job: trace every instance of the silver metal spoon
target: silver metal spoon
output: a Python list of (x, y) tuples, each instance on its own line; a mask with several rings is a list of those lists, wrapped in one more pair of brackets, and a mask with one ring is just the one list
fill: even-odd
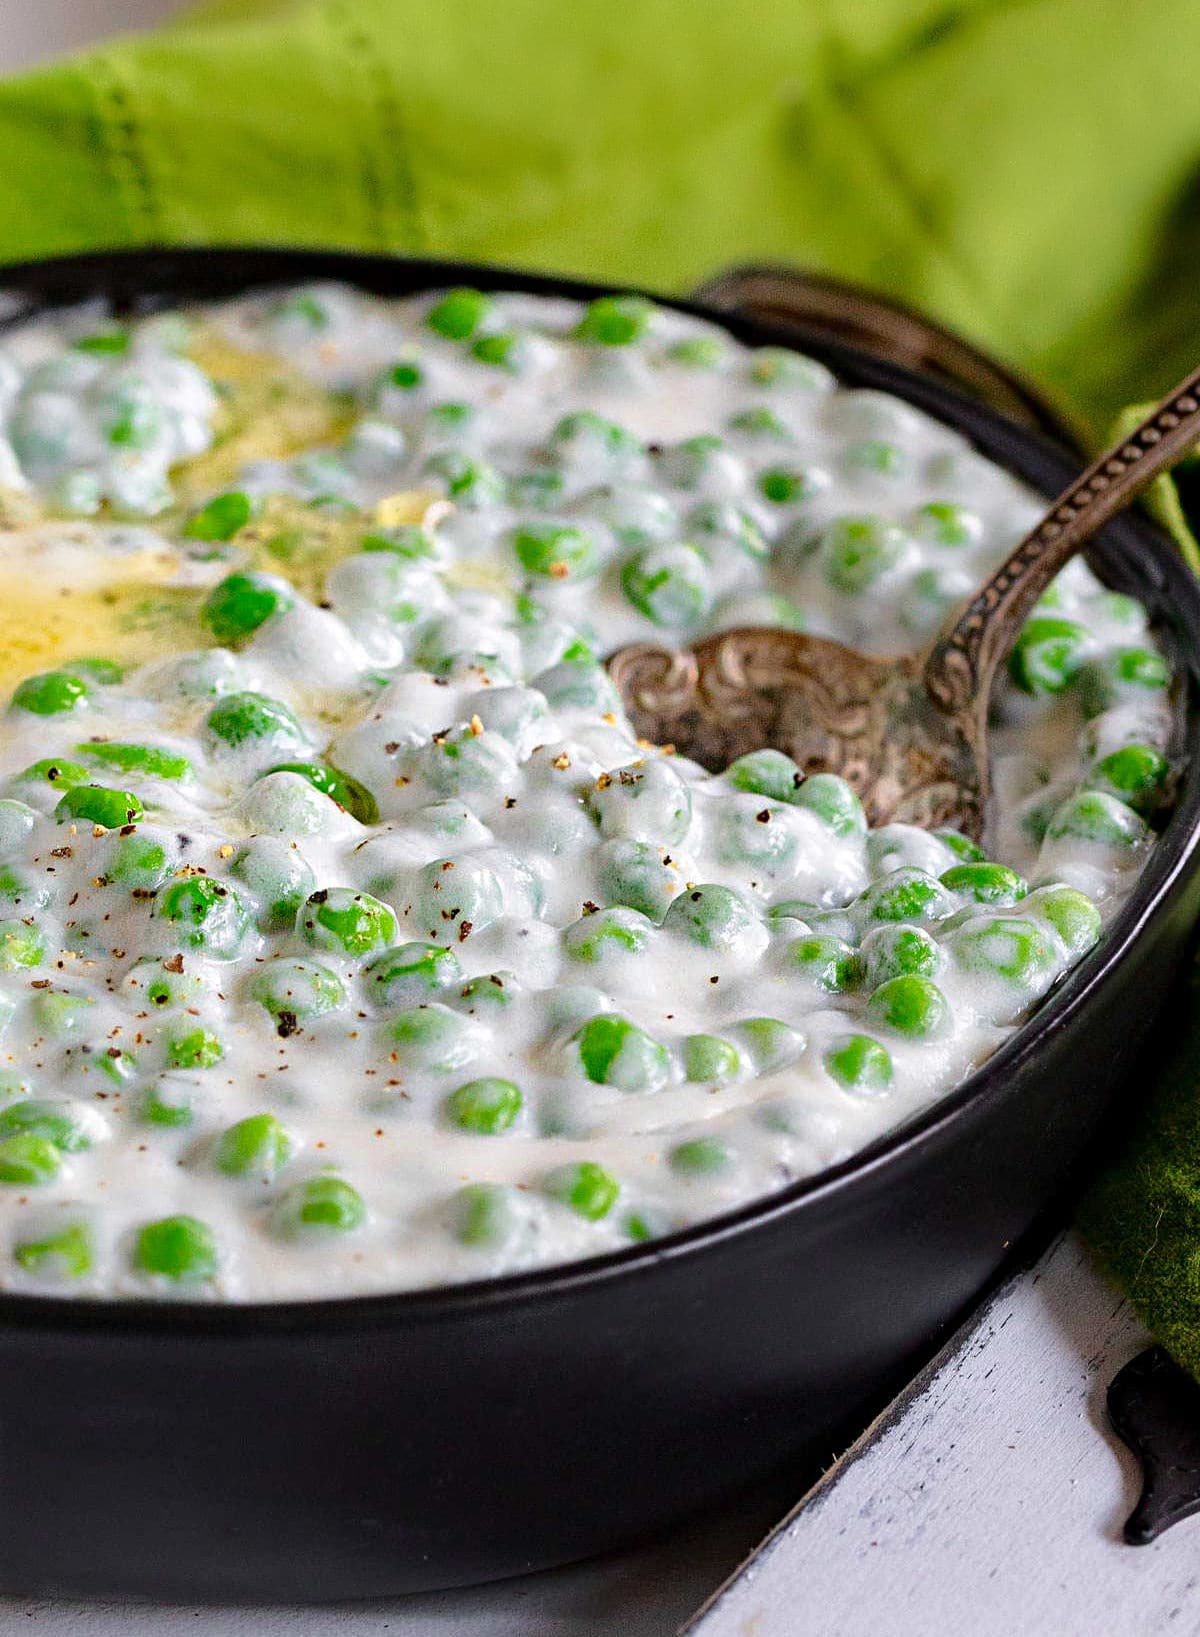
[(922, 653), (888, 658), (866, 655), (835, 641), (784, 629), (752, 627), (729, 630), (677, 650), (646, 643), (627, 645), (612, 655), (607, 666), (638, 735), (676, 750), (716, 772), (751, 750), (772, 747), (789, 754), (805, 772), (839, 773), (859, 794), (872, 826), (898, 820), (926, 827), (953, 826), (980, 840), (990, 785), (987, 723), (994, 678), (1028, 615), (1055, 575), (1110, 519), (1200, 440), (1200, 369), (1196, 370), (1125, 439), (1103, 454), (1054, 502), (1042, 519)]

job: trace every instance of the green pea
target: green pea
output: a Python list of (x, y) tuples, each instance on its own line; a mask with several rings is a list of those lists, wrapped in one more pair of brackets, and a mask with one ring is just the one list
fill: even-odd
[(249, 989), (251, 998), (263, 1007), (275, 1021), (278, 1034), (283, 1038), (298, 1032), (301, 1022), (309, 1022), (336, 1010), (346, 1002), (346, 991), (341, 979), (324, 965), (297, 958), (278, 957), (266, 963), (255, 973)]
[(670, 1058), (667, 1048), (629, 1020), (615, 1013), (601, 1013), (591, 1018), (575, 1036), (580, 1063), (587, 1078), (594, 1083), (613, 1086), (626, 1093), (655, 1092), (666, 1083), (670, 1072)]
[(843, 464), (850, 473), (861, 472), (889, 478), (904, 477), (910, 469), (910, 458), (899, 445), (883, 439), (865, 439), (848, 444), (843, 452)]
[(424, 417), (424, 430), (427, 441), (433, 444), (460, 442), (472, 430), (478, 419), (478, 411), (470, 403), (451, 401), (430, 405)]
[(868, 1003), (868, 1017), (876, 1024), (917, 1039), (926, 1039), (942, 1031), (950, 1015), (949, 1006), (942, 992), (930, 979), (917, 974), (907, 973), (888, 979), (875, 990)]
[(624, 1218), (622, 1225), (627, 1236), (633, 1243), (643, 1243), (662, 1236), (670, 1230), (670, 1224), (659, 1212), (638, 1210), (628, 1212)]
[(427, 529), (417, 524), (402, 524), (389, 528), (377, 528), (362, 537), (359, 543), (360, 551), (367, 554), (388, 553), (407, 562), (437, 561), (443, 553), (436, 536)]
[(621, 586), (626, 599), (655, 624), (666, 627), (689, 626), (704, 618), (711, 606), (713, 593), (707, 563), (699, 548), (686, 541), (652, 548), (633, 557), (624, 566), (621, 573)]
[(833, 386), (833, 378), (826, 368), (814, 360), (784, 348), (762, 347), (753, 352), (750, 367), (750, 377), (759, 384), (774, 387), (786, 387), (812, 392), (826, 392)]
[(683, 1045), (684, 1070), (687, 1081), (723, 1085), (737, 1078), (744, 1072), (741, 1057), (735, 1045), (722, 1037), (701, 1033), (687, 1036)]
[(759, 472), (756, 479), (757, 488), (763, 499), (775, 505), (795, 505), (812, 498), (823, 485), (816, 474), (810, 468), (794, 465), (774, 465)]
[(579, 1215), (590, 1221), (600, 1221), (610, 1213), (619, 1196), (620, 1186), (614, 1175), (598, 1163), (587, 1160), (558, 1168), (550, 1173), (545, 1180), (546, 1191)]
[(184, 1128), (192, 1124), (194, 1117), (192, 1102), (192, 1087), (184, 1085), (162, 1085), (148, 1087), (141, 1098), (138, 1113), (144, 1122), (170, 1129)]
[(501, 331), (479, 337), (472, 346), (471, 353), (476, 360), (493, 367), (503, 368), (512, 372), (518, 371), (524, 358), (527, 348), (523, 337), (514, 331)]
[(127, 352), (130, 344), (130, 335), (127, 329), (115, 326), (80, 338), (71, 343), (73, 350), (84, 353), (105, 356), (118, 356)]
[(206, 1028), (198, 1027), (168, 1041), (167, 1052), (169, 1065), (176, 1069), (195, 1069), (212, 1067), (224, 1057), (224, 1048), (219, 1037)]
[(501, 971), (481, 975), (469, 980), (461, 986), (455, 998), (455, 1004), (471, 1016), (484, 1012), (491, 1012), (509, 1007), (520, 990), (520, 984), (513, 973)]
[(745, 943), (762, 930), (760, 922), (746, 903), (734, 890), (718, 884), (702, 884), (677, 896), (672, 902), (663, 921), (664, 929), (676, 932), (704, 948), (719, 952), (728, 952)]
[(249, 495), (243, 491), (233, 490), (216, 495), (202, 507), (190, 515), (183, 525), (183, 538), (206, 542), (228, 542), (252, 520), (254, 505)]
[(103, 656), (89, 656), (74, 659), (69, 667), (72, 671), (88, 680), (104, 685), (113, 685), (122, 681), (126, 673), (124, 666), (111, 658)]
[(444, 484), (447, 496), (455, 501), (459, 507), (468, 510), (480, 510), (498, 503), (504, 499), (505, 487), (503, 478), (493, 467), (458, 450), (447, 450), (432, 456), (422, 469), (423, 475), (440, 479)]
[(946, 918), (958, 907), (951, 893), (932, 875), (914, 866), (902, 866), (887, 873), (866, 889), (855, 902), (855, 907), (864, 920), (871, 923), (890, 922), (930, 922)]
[(1025, 990), (1036, 989), (1057, 970), (1058, 959), (1054, 946), (1037, 921), (1022, 917), (998, 917), (984, 921), (970, 922), (952, 932), (947, 941), (956, 962), (967, 971), (997, 976)]
[(93, 1055), (92, 1059), (96, 1067), (113, 1085), (122, 1086), (131, 1081), (137, 1070), (137, 1062), (133, 1055), (116, 1047), (110, 1047)]
[(211, 591), (202, 606), (200, 618), (220, 643), (232, 644), (250, 636), (270, 618), (293, 607), (294, 599), (286, 582), (269, 575), (239, 572), (228, 576)]
[(81, 1111), (80, 1106), (64, 1099), (35, 1099), (31, 1098), (8, 1105), (0, 1113), (0, 1138), (28, 1136), (46, 1140), (62, 1153), (83, 1153), (92, 1146), (96, 1127), (89, 1110)]
[(845, 516), (835, 520), (823, 534), (820, 548), (823, 556), (825, 577), (835, 589), (849, 596), (861, 595), (899, 562), (905, 547), (905, 537), (900, 529), (881, 518), (872, 516)]
[(1064, 690), (1083, 665), (1091, 639), (1086, 629), (1073, 621), (1043, 615), (1028, 620), (1016, 640), (1008, 661), (1009, 674), (1018, 687), (1032, 695), (1056, 694)]
[(27, 914), (48, 904), (53, 896), (53, 890), (49, 884), (37, 877), (31, 877), (25, 869), (15, 864), (0, 865), (0, 904), (8, 905)]
[(598, 713), (619, 711), (621, 702), (603, 666), (596, 663), (570, 661), (555, 665), (539, 673), (532, 679), (532, 683), (545, 697), (550, 707), (556, 710), (590, 710)]
[(761, 1074), (770, 1073), (792, 1061), (805, 1049), (804, 1037), (796, 1030), (780, 1020), (768, 1017), (755, 1017), (740, 1021), (732, 1031), (745, 1048), (756, 1071)]
[(574, 332), (577, 339), (590, 344), (611, 347), (630, 345), (643, 337), (648, 329), (654, 314), (653, 304), (645, 298), (637, 295), (614, 295), (597, 298), (588, 305)]
[(649, 756), (642, 760), (601, 775), (586, 796), (588, 809), (606, 838), (650, 840), (666, 845), (674, 845), (684, 840), (692, 820), (692, 802), (690, 788), (664, 757)]
[(1170, 670), (1162, 656), (1152, 650), (1140, 647), (1127, 647), (1118, 649), (1091, 662), (1081, 674), (1082, 704), (1086, 715), (1092, 717), (1110, 708), (1124, 697), (1137, 696), (1141, 691), (1158, 692), (1165, 689), (1170, 681)]
[[(111, 741), (91, 741), (76, 746), (76, 753), (91, 761), (126, 772), (142, 773), (148, 777), (169, 780), (180, 780), (192, 777), (192, 765), (186, 757), (159, 747)], [(74, 764), (65, 764), (69, 770)], [(72, 780), (74, 784), (85, 780)]]
[(281, 772), (294, 773), (305, 779), (312, 787), (328, 797), (359, 822), (367, 826), (379, 823), (378, 807), (372, 792), (358, 780), (328, 764), (298, 761), (275, 764), (262, 775)]
[(1073, 958), (1079, 958), (1098, 943), (1102, 924), (1099, 910), (1082, 892), (1064, 885), (1055, 885), (1039, 889), (1027, 899), (1025, 909), (1048, 923), (1060, 938)]
[(205, 875), (197, 875), (175, 882), (161, 893), (155, 905), (155, 916), (175, 924), (179, 941), (185, 947), (202, 950), (213, 959), (222, 960), (234, 959), (240, 950), (249, 922), (249, 915), (236, 890), (230, 885)]
[(1104, 757), (1094, 764), (1088, 777), (1089, 786), (1107, 791), (1136, 810), (1143, 811), (1155, 806), (1170, 771), (1169, 760), (1152, 745), (1136, 743), (1124, 746)]
[(723, 440), (714, 434), (700, 434), (669, 447), (656, 457), (658, 467), (666, 481), (674, 487), (686, 490), (694, 490), (707, 480), (730, 465), (734, 458)]
[(788, 799), (795, 805), (812, 813), (837, 836), (844, 838), (865, 836), (867, 829), (866, 816), (858, 796), (845, 780), (834, 774), (824, 773), (811, 775), (803, 780)]
[(1085, 790), (1074, 795), (1056, 809), (1047, 826), (1046, 835), (1048, 840), (1070, 837), (1120, 848), (1130, 848), (1145, 840), (1149, 832), (1144, 820), (1134, 811), (1115, 797), (1098, 790)]
[(769, 437), (783, 439), (791, 439), (791, 431), (771, 408), (759, 405), (747, 408), (736, 412), (729, 418), (728, 425), (730, 429), (757, 437)]
[(270, 1217), (272, 1231), (282, 1238), (319, 1237), (351, 1232), (359, 1228), (366, 1220), (366, 1206), (359, 1192), (343, 1180), (333, 1175), (322, 1175), (294, 1185), (285, 1191), (276, 1202)]
[(877, 1094), (886, 1090), (891, 1084), (893, 1077), (892, 1057), (881, 1043), (869, 1036), (861, 1034), (850, 1034), (840, 1038), (826, 1050), (823, 1060), (826, 1070), (843, 1088), (865, 1095)]
[(610, 955), (636, 954), (644, 951), (655, 928), (649, 918), (635, 909), (620, 906), (586, 914), (563, 931), (564, 950), (572, 959), (595, 964)]
[(941, 883), (947, 888), (981, 904), (1010, 906), (1026, 896), (1028, 890), (1026, 882), (1014, 871), (1006, 866), (985, 861), (955, 865), (940, 876)]
[(398, 928), (394, 911), (385, 903), (369, 894), (357, 893), (348, 888), (330, 888), (311, 893), (298, 913), (297, 929), (308, 943), (319, 949), (360, 956), (382, 949), (394, 942)]
[(0, 923), (0, 971), (14, 971), (39, 966), (47, 953), (44, 935), (36, 925), (19, 920), (3, 919)]
[(260, 741), (280, 745), (303, 745), (305, 735), (298, 721), (285, 704), (254, 692), (228, 694), (217, 702), (207, 716), (205, 726), (210, 737), (218, 743), (218, 748), (240, 749)]
[(425, 318), (427, 326), (443, 337), (453, 340), (466, 340), (476, 335), (484, 324), (491, 319), (496, 310), (494, 300), (485, 293), (470, 287), (459, 287), (449, 291), (432, 306)]
[(797, 765), (790, 757), (774, 749), (765, 749), (745, 754), (731, 763), (724, 775), (735, 788), (753, 794), (766, 796), (780, 802), (791, 802), (804, 778)]
[(37, 1238), (18, 1240), (13, 1249), (14, 1260), (24, 1271), (42, 1276), (72, 1279), (84, 1278), (93, 1268), (92, 1238), (86, 1223), (73, 1222), (56, 1231)]
[(386, 1038), (391, 1042), (394, 1061), (436, 1073), (452, 1072), (466, 1065), (476, 1053), (476, 1027), (442, 1003), (432, 1002), (407, 1009), (395, 1015), (386, 1025)]
[(592, 537), (579, 528), (546, 522), (542, 523), (528, 523), (515, 530), (512, 537), (513, 549), (522, 566), (529, 572), (560, 580), (576, 580), (595, 575), (600, 565), (599, 553)]
[(673, 1170), (687, 1176), (704, 1177), (718, 1175), (728, 1170), (732, 1163), (732, 1157), (726, 1144), (715, 1137), (700, 1137), (679, 1142), (669, 1152), (669, 1164)]
[(642, 454), (642, 443), (623, 426), (590, 410), (573, 412), (559, 420), (551, 434), (551, 445), (558, 456), (598, 458), (611, 462), (624, 463)]
[(678, 871), (665, 850), (651, 842), (627, 839), (613, 839), (602, 844), (597, 853), (598, 876), (600, 891), (608, 904), (625, 905), (658, 924), (682, 886)]
[(470, 726), (434, 736), (421, 755), (420, 768), (430, 785), (440, 796), (474, 798), (494, 796), (512, 785), (516, 777), (516, 759), (511, 746), (497, 734), (487, 732), (477, 733)]
[(978, 515), (959, 504), (942, 501), (934, 501), (921, 506), (914, 515), (912, 531), (919, 540), (946, 547), (959, 548), (973, 544), (982, 535), (982, 524)]
[(485, 863), (467, 854), (455, 859), (436, 860), (421, 870), (411, 912), (431, 940), (462, 941), (494, 924), (504, 914), (504, 892), (498, 877)]
[(787, 947), (788, 962), (800, 976), (820, 990), (831, 994), (842, 993), (858, 986), (862, 976), (862, 963), (856, 951), (847, 944), (834, 937), (816, 935), (796, 940)]
[(102, 871), (106, 879), (127, 887), (132, 892), (156, 892), (172, 874), (175, 866), (175, 853), (170, 854), (162, 841), (149, 836), (120, 834), (111, 839), (109, 856)]
[(310, 289), (299, 289), (273, 303), (270, 312), (271, 318), (277, 322), (292, 326), (310, 334), (319, 334), (328, 329), (331, 319), (327, 305)]
[(964, 863), (979, 863), (986, 862), (986, 855), (980, 846), (957, 830), (949, 829), (939, 829), (933, 832), (935, 838), (947, 846), (957, 859)]
[[(928, 831), (913, 825), (894, 822), (870, 830), (866, 837), (867, 862), (872, 877), (878, 880), (901, 867), (917, 870), (923, 874), (936, 876), (955, 862), (958, 855)], [(951, 913), (948, 906), (944, 913)]]
[(519, 1196), (513, 1188), (499, 1184), (469, 1184), (460, 1190), (453, 1202), (453, 1231), (460, 1242), (471, 1246), (496, 1247), (506, 1243), (514, 1236), (520, 1220)]
[(133, 1263), (141, 1272), (181, 1282), (198, 1282), (212, 1278), (218, 1270), (219, 1260), (217, 1241), (211, 1229), (204, 1222), (190, 1215), (178, 1215), (148, 1223), (141, 1228), (134, 1243)]
[(25, 679), (15, 689), (12, 700), (13, 707), (44, 716), (69, 712), (86, 703), (92, 693), (88, 683), (79, 676), (67, 671), (56, 670), (35, 675)]
[(713, 369), (722, 364), (727, 356), (727, 347), (723, 340), (715, 336), (701, 335), (687, 337), (676, 342), (666, 349), (665, 357), (672, 362), (696, 369)]
[(92, 776), (86, 766), (60, 758), (46, 758), (33, 763), (16, 776), (21, 784), (38, 785), (44, 783), (54, 790), (65, 790), (79, 784), (87, 783)]
[(80, 785), (67, 790), (56, 806), (54, 816), (58, 822), (79, 821), (114, 829), (140, 822), (144, 817), (144, 808), (139, 798), (131, 792), (95, 785)]
[(63, 1154), (56, 1144), (48, 1138), (30, 1132), (0, 1138), (0, 1183), (16, 1186), (39, 1186), (54, 1180), (63, 1165)]
[(922, 928), (894, 923), (874, 927), (864, 939), (861, 948), (861, 957), (865, 965), (867, 986), (873, 990), (889, 979), (902, 975), (935, 976), (943, 961), (938, 944)]
[(95, 1004), (91, 997), (73, 994), (62, 990), (43, 990), (36, 994), (32, 1002), (34, 1021), (40, 1032), (52, 1038), (61, 1039), (71, 1035)]
[(315, 886), (315, 877), (307, 862), (296, 847), (274, 837), (253, 837), (241, 847), (231, 861), (231, 872), (245, 884), (260, 902), (259, 923), (263, 931), (279, 931), (293, 926), (300, 906)]
[(758, 525), (749, 514), (730, 504), (709, 500), (699, 502), (688, 511), (685, 523), (686, 535), (710, 546), (710, 557), (714, 548), (734, 548), (754, 561), (763, 561), (770, 556), (770, 546)]
[(387, 950), (370, 963), (364, 974), (371, 999), (379, 1006), (412, 1005), (459, 982), (462, 977), (461, 964), (453, 951), (433, 943), (411, 942)]
[(509, 1129), (520, 1114), (523, 1103), (521, 1091), (512, 1081), (494, 1077), (484, 1077), (462, 1084), (447, 1098), (446, 1109), (450, 1120), (461, 1129), (483, 1135), (498, 1135)]
[(509, 481), (509, 503), (518, 510), (528, 509), (542, 511), (553, 510), (562, 503), (566, 490), (566, 481), (562, 473), (553, 469), (541, 469), (520, 474)]
[(290, 1136), (273, 1114), (262, 1113), (244, 1118), (226, 1129), (217, 1141), (213, 1157), (215, 1167), (227, 1176), (250, 1176), (262, 1182), (271, 1182), (289, 1160), (293, 1146)]

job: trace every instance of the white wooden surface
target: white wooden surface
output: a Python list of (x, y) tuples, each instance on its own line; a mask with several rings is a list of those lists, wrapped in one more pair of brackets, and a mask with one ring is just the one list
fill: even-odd
[(897, 1418), (868, 1433), (689, 1630), (693, 1637), (1046, 1637), (1139, 1637), (1200, 1632), (1200, 1518), (1183, 1523), (1149, 1547), (1126, 1547), (1119, 1531), (1140, 1490), (1136, 1464), (1106, 1425), (1103, 1396), (1114, 1373), (1148, 1342), (1143, 1330), (1110, 1286), (1099, 1278), (1077, 1238), (1068, 1234), (1041, 1262), (991, 1302), (966, 1340), (950, 1348)]

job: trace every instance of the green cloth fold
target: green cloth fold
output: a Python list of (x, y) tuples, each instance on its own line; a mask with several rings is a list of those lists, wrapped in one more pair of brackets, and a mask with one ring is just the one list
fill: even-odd
[[(1042, 381), (1099, 435), (1126, 404), (1158, 396), (1200, 357), (1200, 97), (1200, 8), (1190, 0), (898, 0), (647, 0), (617, 8), (607, 0), (454, 0), (213, 0), (153, 32), (0, 83), (0, 259), (155, 243), (315, 244), (474, 258), (681, 291), (735, 261), (781, 260), (851, 278), (924, 308)], [(1161, 1339), (1200, 1376), (1200, 1033), (1190, 999), (1157, 1097), (1122, 1159), (1090, 1195), (1085, 1225)], [(1196, 549), (1174, 487), (1160, 483), (1152, 503), (1194, 561)]]
[(1125, 403), (1157, 394), (1190, 362), (1200, 221), (1199, 6), (1188, 0), (1000, 0), (757, 0), (643, 0), (620, 9), (603, 0), (455, 0), (213, 0), (160, 30), (0, 83), (0, 253), (12, 259), (107, 245), (261, 240), (461, 255), (681, 290), (735, 260), (780, 258), (852, 277), (918, 304), (1037, 375), (1102, 429)]

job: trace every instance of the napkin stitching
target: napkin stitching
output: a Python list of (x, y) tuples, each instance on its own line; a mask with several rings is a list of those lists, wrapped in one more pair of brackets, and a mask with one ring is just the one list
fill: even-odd
[(386, 56), (378, 50), (372, 37), (343, 0), (326, 0), (325, 13), (330, 29), (358, 72), (381, 140), (379, 153), (390, 156), (394, 187), (387, 187), (384, 166), (376, 157), (374, 146), (367, 141), (358, 144), (364, 199), (368, 216), (368, 230), (379, 249), (424, 248), (425, 239), (417, 207), (415, 184), (399, 94)]
[(112, 58), (96, 54), (88, 60), (85, 76), (94, 99), (104, 161), (114, 188), (123, 205), (131, 237), (153, 243), (163, 237), (163, 219), (157, 192), (144, 150), (144, 133), (127, 83), (122, 80)]

